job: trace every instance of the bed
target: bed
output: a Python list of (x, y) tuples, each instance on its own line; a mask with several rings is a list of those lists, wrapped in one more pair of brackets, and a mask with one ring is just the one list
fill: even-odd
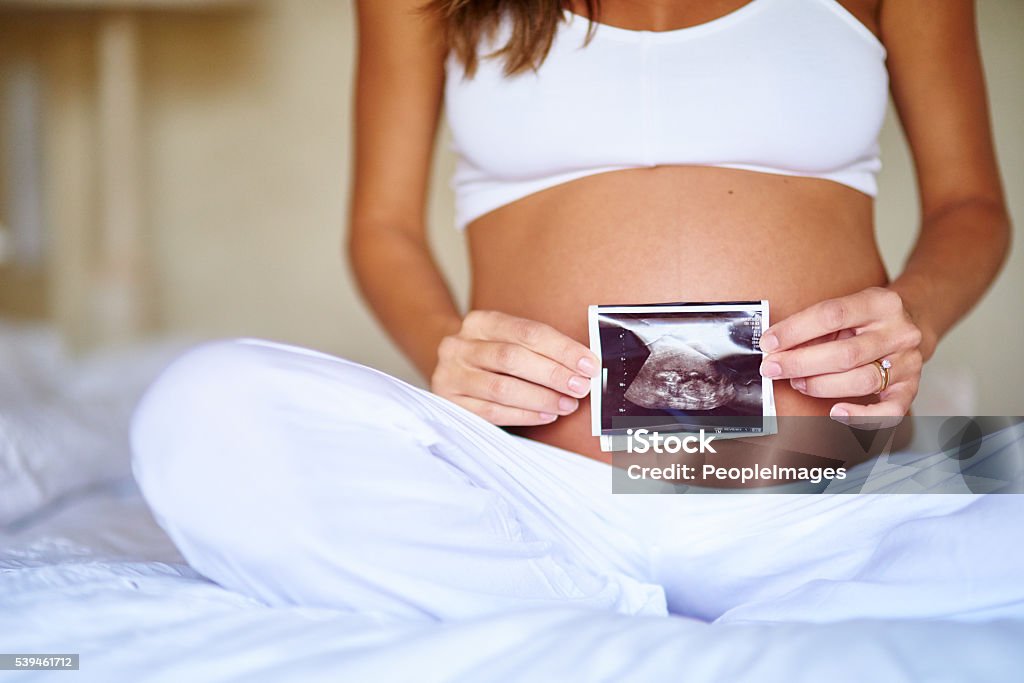
[(150, 378), (180, 347), (180, 343), (164, 343), (76, 361), (66, 358), (48, 329), (0, 326), (0, 653), (80, 653), (80, 670), (73, 674), (39, 671), (1, 672), (1, 681), (71, 680), (82, 681), (521, 681), (1011, 681), (1024, 679), (1024, 617), (978, 622), (921, 620), (863, 620), (825, 624), (766, 621), (703, 622), (684, 618), (627, 617), (566, 608), (522, 611), (457, 623), (406, 623), (322, 608), (272, 607), (215, 585), (192, 570), (150, 516), (129, 472), (126, 428), (132, 405)]

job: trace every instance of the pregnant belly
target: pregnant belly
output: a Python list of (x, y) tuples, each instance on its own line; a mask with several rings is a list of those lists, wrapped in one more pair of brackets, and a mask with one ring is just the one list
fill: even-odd
[[(871, 199), (855, 190), (827, 181), (734, 170), (696, 167), (661, 167), (612, 172), (588, 177), (526, 197), (476, 220), (468, 230), (473, 271), (471, 307), (491, 309), (544, 322), (587, 344), (587, 306), (591, 304), (627, 304), (677, 301), (770, 300), (772, 323), (819, 301), (887, 282), (887, 276), (874, 240)], [(590, 435), (589, 401), (584, 401), (577, 412), (546, 426), (521, 430), (523, 435), (603, 460), (595, 438)], [(795, 392), (786, 381), (775, 383), (779, 415), (826, 415), (834, 401), (814, 399)]]

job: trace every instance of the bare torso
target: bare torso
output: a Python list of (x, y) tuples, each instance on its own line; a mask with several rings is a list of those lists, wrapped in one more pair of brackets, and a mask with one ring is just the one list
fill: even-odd
[[(611, 172), (587, 177), (518, 200), (476, 220), (468, 229), (472, 267), (471, 308), (499, 310), (546, 323), (586, 344), (588, 304), (626, 304), (683, 301), (769, 300), (774, 322), (820, 301), (889, 281), (874, 238), (872, 199), (866, 195), (831, 181), (711, 167), (668, 166)], [(713, 0), (697, 3), (646, 3), (642, 6), (619, 0), (602, 0), (600, 21), (631, 29), (663, 30), (707, 22), (737, 9), (750, 0)], [(518, 434), (604, 460), (590, 429), (589, 401), (584, 400), (577, 411), (548, 425), (516, 429)], [(775, 382), (778, 415), (827, 415), (835, 401), (812, 398), (793, 390), (787, 382)], [(877, 0), (843, 0), (842, 4), (873, 32)], [(584, 3), (576, 2), (574, 10), (585, 15)]]
[[(478, 219), (468, 228), (473, 269), (472, 308), (493, 309), (544, 322), (587, 344), (587, 306), (591, 304), (625, 304), (676, 301), (769, 299), (774, 321), (822, 300), (888, 282), (874, 238), (872, 200), (866, 195), (830, 181), (716, 168), (674, 166), (619, 171), (587, 177), (528, 196)], [(548, 425), (519, 429), (522, 435), (594, 457), (601, 457), (596, 438), (590, 435), (589, 403), (583, 400), (579, 410)], [(808, 398), (781, 381), (775, 385), (779, 415), (826, 415), (834, 401)]]

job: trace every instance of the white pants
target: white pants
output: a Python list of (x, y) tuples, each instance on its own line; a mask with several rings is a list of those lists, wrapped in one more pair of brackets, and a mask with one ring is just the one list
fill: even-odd
[(155, 516), (196, 570), (222, 585), (273, 604), (327, 606), (401, 618), (452, 619), (551, 604), (570, 604), (637, 614), (679, 613), (704, 619), (821, 621), (870, 616), (987, 618), (1024, 612), (1024, 552), (1021, 496), (925, 495), (612, 495), (611, 467), (572, 453), (511, 435), (449, 402), (375, 370), (317, 352), (260, 341), (242, 340), (201, 345), (171, 365), (148, 392), (137, 411), (132, 433), (134, 474)]

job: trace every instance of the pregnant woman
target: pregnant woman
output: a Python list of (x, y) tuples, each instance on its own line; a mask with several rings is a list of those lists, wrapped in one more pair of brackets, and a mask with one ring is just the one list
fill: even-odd
[[(195, 568), (218, 582), (275, 604), (326, 605), (406, 618), (449, 619), (529, 606), (566, 604), (635, 613), (829, 620), (859, 616), (992, 616), (1022, 609), (1020, 506), (1015, 496), (631, 496), (611, 494), (611, 471), (590, 431), (586, 394), (600, 363), (587, 348), (587, 304), (769, 299), (775, 322), (762, 337), (762, 374), (775, 379), (778, 414), (850, 421), (904, 416), (911, 407), (923, 366), (946, 331), (974, 305), (995, 277), (1009, 245), (1008, 220), (993, 150), (971, 1), (910, 0), (432, 0), (358, 1), (359, 32), (355, 172), (348, 254), (364, 295), (386, 330), (431, 384), (429, 393), (368, 368), (320, 353), (253, 340), (214, 343), (192, 351), (165, 371), (138, 410), (133, 433), (136, 475), (153, 511)], [(913, 153), (923, 215), (918, 238), (901, 273), (887, 274), (872, 231), (880, 128), (891, 91)], [(423, 211), (441, 109), (454, 133), (457, 227), (467, 232), (472, 268), (471, 310), (460, 313), (428, 248)], [(891, 363), (888, 388), (875, 361)]]

